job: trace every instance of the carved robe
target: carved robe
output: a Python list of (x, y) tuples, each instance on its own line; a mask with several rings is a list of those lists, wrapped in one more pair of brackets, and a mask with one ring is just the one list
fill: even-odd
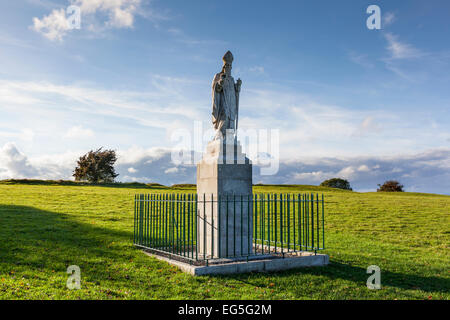
[(213, 106), (212, 115), (212, 120), (214, 127), (217, 131), (216, 139), (218, 139), (221, 133), (225, 138), (227, 129), (235, 130), (235, 123), (238, 111), (237, 109), (239, 96), (239, 93), (233, 77), (222, 72), (215, 75), (212, 85), (212, 102)]

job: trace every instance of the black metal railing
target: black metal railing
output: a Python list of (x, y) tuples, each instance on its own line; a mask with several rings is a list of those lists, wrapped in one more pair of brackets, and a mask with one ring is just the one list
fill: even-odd
[(221, 261), (239, 258), (247, 259), (269, 255), (290, 256), (305, 252), (315, 252), (325, 249), (324, 211), (324, 197), (317, 194), (263, 194), (222, 196), (189, 194), (141, 194), (135, 196), (134, 225), (134, 245), (158, 254), (166, 255), (195, 263), (207, 263), (213, 261)]

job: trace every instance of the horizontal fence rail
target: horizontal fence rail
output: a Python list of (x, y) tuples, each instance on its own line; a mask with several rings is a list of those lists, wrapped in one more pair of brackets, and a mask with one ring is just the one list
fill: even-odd
[(179, 194), (143, 194), (135, 195), (133, 241), (135, 245), (152, 252), (199, 264), (235, 258), (248, 259), (266, 255), (278, 255), (282, 257), (301, 254), (306, 251), (315, 252), (325, 249), (324, 208), (324, 197), (317, 194), (264, 194), (220, 196), (215, 195)]

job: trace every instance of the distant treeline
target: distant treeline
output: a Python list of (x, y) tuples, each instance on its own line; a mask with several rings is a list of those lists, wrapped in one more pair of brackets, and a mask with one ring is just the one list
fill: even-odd
[(53, 185), (70, 186), (100, 186), (113, 187), (136, 188), (159, 188), (163, 189), (174, 188), (196, 188), (196, 184), (175, 184), (171, 186), (165, 186), (158, 183), (150, 183), (128, 182), (95, 183), (80, 182), (69, 180), (48, 180), (26, 179), (8, 179), (6, 180), (0, 180), (0, 184), (6, 185), (11, 184), (41, 185), (45, 185), (49, 186)]

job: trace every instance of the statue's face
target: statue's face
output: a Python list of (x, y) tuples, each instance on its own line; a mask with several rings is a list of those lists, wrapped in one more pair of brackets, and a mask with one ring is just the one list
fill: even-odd
[(231, 74), (232, 65), (229, 63), (225, 63), (224, 68), (224, 72), (228, 74)]

